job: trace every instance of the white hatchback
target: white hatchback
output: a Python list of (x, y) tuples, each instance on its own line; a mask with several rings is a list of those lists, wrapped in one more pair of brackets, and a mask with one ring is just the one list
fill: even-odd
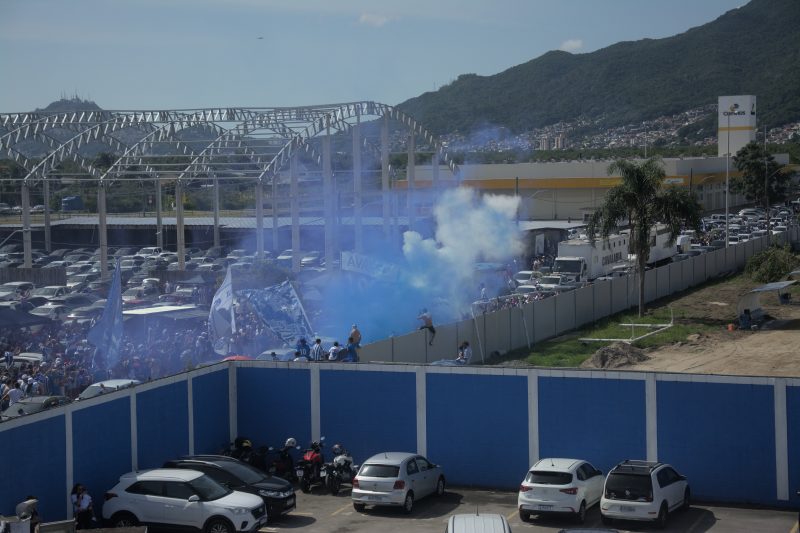
[(518, 500), (519, 515), (522, 521), (528, 521), (533, 514), (558, 513), (573, 514), (580, 524), (585, 521), (586, 510), (600, 501), (603, 490), (603, 473), (585, 460), (558, 458), (548, 458), (537, 461), (529, 470), (519, 489)]
[(231, 490), (199, 471), (183, 469), (156, 469), (129, 473), (122, 476), (118, 484), (106, 493), (102, 511), (103, 517), (111, 527), (134, 527), (140, 524), (161, 528), (179, 528), (200, 531), (204, 533), (231, 533), (256, 531), (267, 523), (266, 507), (261, 497), (253, 494)]

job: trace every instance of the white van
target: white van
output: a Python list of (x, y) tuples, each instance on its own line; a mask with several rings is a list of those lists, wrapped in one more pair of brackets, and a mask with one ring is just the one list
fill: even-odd
[(136, 254), (136, 255), (145, 257), (156, 256), (162, 252), (162, 249), (159, 247), (142, 247)]

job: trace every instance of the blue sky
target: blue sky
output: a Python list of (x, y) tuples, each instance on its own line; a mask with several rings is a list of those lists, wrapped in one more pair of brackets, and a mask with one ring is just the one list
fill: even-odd
[(42, 107), (66, 93), (92, 99), (105, 109), (155, 109), (221, 106), (295, 106), (365, 100), (396, 104), (447, 83), (464, 73), (491, 75), (555, 49), (584, 54), (620, 41), (670, 36), (713, 20), (725, 12), (744, 4), (745, 0), (261, 0), (0, 0), (0, 112), (27, 111)]

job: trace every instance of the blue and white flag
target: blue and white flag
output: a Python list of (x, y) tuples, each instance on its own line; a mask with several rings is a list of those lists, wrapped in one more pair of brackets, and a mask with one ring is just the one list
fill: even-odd
[(89, 331), (86, 338), (97, 348), (96, 355), (104, 356), (107, 369), (113, 368), (118, 363), (120, 346), (123, 333), (123, 320), (121, 290), (120, 258), (117, 258), (116, 264), (103, 313), (101, 317)]
[(301, 302), (291, 282), (285, 281), (283, 283), (262, 289), (249, 289), (238, 291), (239, 295), (245, 297), (251, 305), (260, 319), (272, 333), (281, 339), (287, 346), (295, 346), (296, 342), (301, 338), (311, 339), (314, 334)]
[(216, 343), (223, 339), (229, 339), (235, 331), (234, 300), (231, 272), (230, 268), (228, 268), (225, 279), (216, 292), (212, 301), (208, 322), (209, 331), (212, 343)]

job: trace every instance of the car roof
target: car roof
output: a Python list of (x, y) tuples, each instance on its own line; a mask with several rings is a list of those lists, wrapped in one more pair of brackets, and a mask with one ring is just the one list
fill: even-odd
[(668, 466), (663, 463), (657, 462), (638, 460), (625, 460), (615, 466), (612, 472), (615, 473), (640, 474), (645, 475), (649, 474), (663, 466)]
[(460, 533), (505, 533), (510, 532), (510, 528), (504, 516), (497, 514), (457, 514), (451, 516), (448, 521), (448, 531)]
[(546, 458), (538, 461), (531, 466), (530, 470), (559, 472), (572, 471), (580, 464), (584, 462), (583, 460), (567, 458)]
[(398, 465), (409, 458), (418, 456), (417, 454), (405, 452), (385, 452), (374, 455), (365, 461), (365, 463), (392, 465)]
[(119, 479), (156, 480), (168, 479), (188, 482), (202, 476), (203, 472), (187, 469), (163, 468), (150, 470), (130, 472), (124, 475)]

